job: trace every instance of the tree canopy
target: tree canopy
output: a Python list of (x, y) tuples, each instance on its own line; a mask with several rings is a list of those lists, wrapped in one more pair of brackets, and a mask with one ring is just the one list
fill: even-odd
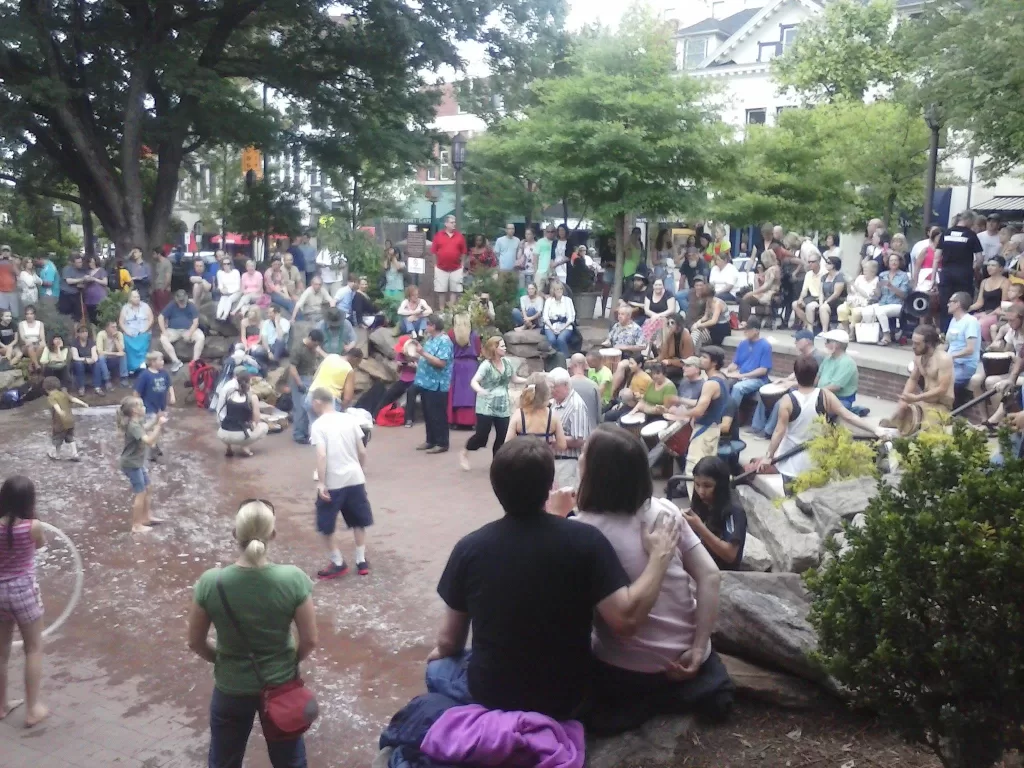
[[(43, 4), (0, 0), (0, 17), (5, 39), (0, 55), (0, 178), (83, 205), (94, 213), (120, 249), (163, 241), (184, 160), (206, 144), (258, 145), (272, 152), (301, 150), (324, 168), (353, 168), (377, 160), (410, 168), (429, 154), (435, 93), (427, 87), (423, 73), (460, 64), (456, 43), (480, 38), (494, 60), (503, 57), (508, 41), (561, 18), (563, 0), (436, 0), (411, 5), (379, 0), (348, 6), (346, 16), (330, 16), (334, 6), (313, 0), (163, 0), (146, 3), (58, 0)], [(259, 86), (269, 88), (268, 108), (263, 107)], [(144, 179), (149, 173), (154, 181), (148, 190)]]

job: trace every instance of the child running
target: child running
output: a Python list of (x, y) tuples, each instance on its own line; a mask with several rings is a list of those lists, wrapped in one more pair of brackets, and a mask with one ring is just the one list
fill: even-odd
[[(166, 417), (168, 405), (175, 405), (175, 394), (169, 373), (164, 369), (165, 361), (162, 353), (158, 351), (147, 353), (146, 360), (147, 366), (139, 372), (134, 390), (144, 405), (146, 418), (146, 427), (151, 428), (161, 414)], [(153, 462), (164, 453), (156, 442), (150, 444), (149, 456)]]
[(146, 411), (142, 400), (138, 397), (130, 396), (122, 400), (117, 415), (117, 427), (125, 434), (125, 445), (120, 456), (120, 466), (122, 471), (129, 480), (133, 491), (131, 532), (135, 534), (149, 532), (152, 526), (162, 524), (162, 520), (151, 517), (150, 506), (149, 477), (146, 468), (146, 459), (147, 449), (156, 446), (162, 428), (168, 419), (166, 413), (158, 414), (154, 424), (148, 431), (144, 425)]
[(52, 447), (48, 450), (47, 455), (51, 460), (60, 460), (63, 446), (68, 448), (68, 461), (80, 461), (74, 437), (74, 417), (72, 409), (72, 405), (88, 407), (86, 403), (63, 390), (59, 379), (49, 375), (43, 382), (43, 388), (46, 393), (52, 416)]
[[(36, 494), (33, 482), (24, 475), (16, 475), (7, 479), (0, 488), (0, 721), (24, 702), (26, 706), (24, 722), (26, 729), (35, 726), (48, 716), (48, 710), (39, 700), (42, 671), (42, 653), (43, 609), (35, 569), (36, 549), (46, 545), (41, 524), (35, 517)], [(11, 653), (15, 623), (24, 643), (25, 663), (25, 701), (7, 699), (7, 666)]]

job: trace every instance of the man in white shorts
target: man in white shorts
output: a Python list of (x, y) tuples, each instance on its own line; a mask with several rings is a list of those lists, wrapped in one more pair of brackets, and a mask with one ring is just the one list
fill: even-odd
[(439, 311), (445, 307), (444, 293), (448, 293), (448, 304), (454, 304), (463, 290), (463, 281), (465, 261), (468, 251), (464, 236), (456, 230), (455, 216), (448, 215), (445, 219), (444, 229), (436, 234), (431, 244), (431, 252), (435, 258), (434, 281), (434, 290), (438, 297)]

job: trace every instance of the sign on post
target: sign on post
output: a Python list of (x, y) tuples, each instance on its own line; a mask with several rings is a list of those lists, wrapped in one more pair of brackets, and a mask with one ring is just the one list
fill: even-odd
[(425, 234), (421, 231), (410, 231), (407, 236), (406, 245), (406, 255), (407, 271), (412, 274), (425, 274), (426, 270), (425, 251)]

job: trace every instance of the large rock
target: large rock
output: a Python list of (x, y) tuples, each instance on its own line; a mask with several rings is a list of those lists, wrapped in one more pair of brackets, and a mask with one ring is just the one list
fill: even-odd
[(790, 674), (764, 668), (735, 657), (720, 652), (719, 656), (737, 689), (737, 695), (764, 703), (784, 708), (795, 709), (807, 709), (820, 705), (827, 697), (822, 688), (815, 684)]
[(815, 528), (813, 518), (809, 515), (803, 512), (792, 499), (787, 499), (778, 506), (788, 522), (796, 529), (804, 533), (810, 533), (815, 532)]
[(24, 374), (20, 368), (14, 368), (6, 371), (0, 371), (0, 391), (4, 391), (18, 387), (25, 383), (25, 378)]
[(524, 330), (522, 331), (511, 331), (504, 334), (504, 338), (507, 346), (518, 345), (525, 345), (536, 346), (543, 337), (540, 331), (534, 330)]
[(389, 361), (384, 361), (371, 357), (363, 359), (360, 365), (360, 369), (370, 376), (372, 379), (389, 384), (397, 380), (397, 371), (394, 364)]
[(781, 476), (777, 474), (765, 473), (753, 475), (749, 482), (750, 486), (763, 496), (770, 500), (773, 500), (785, 497), (784, 484)]
[(303, 343), (304, 339), (308, 336), (310, 330), (315, 327), (314, 323), (304, 320), (298, 320), (291, 324), (291, 329), (289, 333), (289, 349), (291, 355), (295, 355)]
[(827, 676), (807, 655), (817, 648), (816, 634), (808, 621), (809, 597), (798, 574), (785, 573), (723, 572), (718, 619), (713, 638), (715, 648), (748, 661), (767, 665), (815, 682), (827, 683)]
[(540, 360), (540, 354), (535, 345), (516, 344), (512, 345), (506, 344), (509, 355), (526, 360)]
[(366, 372), (361, 369), (356, 369), (354, 372), (355, 379), (354, 388), (356, 394), (361, 394), (367, 391), (372, 387), (374, 380)]
[(749, 571), (765, 572), (771, 570), (773, 563), (772, 559), (764, 544), (760, 539), (748, 532), (745, 539), (743, 556), (740, 570)]
[(362, 326), (355, 328), (356, 340), (356, 347), (360, 349), (363, 353), (364, 358), (369, 358), (369, 333), (367, 329)]
[(672, 760), (681, 740), (689, 733), (695, 722), (693, 716), (659, 716), (652, 719), (640, 728), (614, 737), (588, 740), (586, 751), (586, 765), (590, 768), (616, 768), (621, 765), (643, 765), (667, 763)]
[[(205, 341), (202, 356), (207, 360), (220, 361), (230, 353), (238, 339), (218, 336), (208, 336)], [(173, 346), (179, 360), (184, 362), (191, 361), (194, 347), (193, 341), (178, 340)]]
[(851, 519), (856, 515), (863, 512), (877, 493), (877, 481), (871, 477), (864, 477), (830, 484), (822, 488), (811, 489), (797, 494), (795, 498), (796, 503), (802, 511), (813, 518), (816, 531), (823, 538), (842, 531), (842, 521)]
[(374, 350), (384, 357), (390, 360), (395, 359), (395, 353), (394, 348), (398, 337), (394, 328), (380, 327), (369, 334), (369, 344)]
[(808, 531), (796, 526), (782, 509), (777, 507), (749, 486), (740, 486), (737, 491), (747, 515), (748, 529), (763, 542), (772, 558), (774, 571), (800, 573), (816, 566), (820, 563), (822, 548), (822, 539), (817, 533)]
[(533, 372), (530, 368), (527, 359), (507, 355), (506, 358), (510, 363), (516, 374), (524, 378)]

